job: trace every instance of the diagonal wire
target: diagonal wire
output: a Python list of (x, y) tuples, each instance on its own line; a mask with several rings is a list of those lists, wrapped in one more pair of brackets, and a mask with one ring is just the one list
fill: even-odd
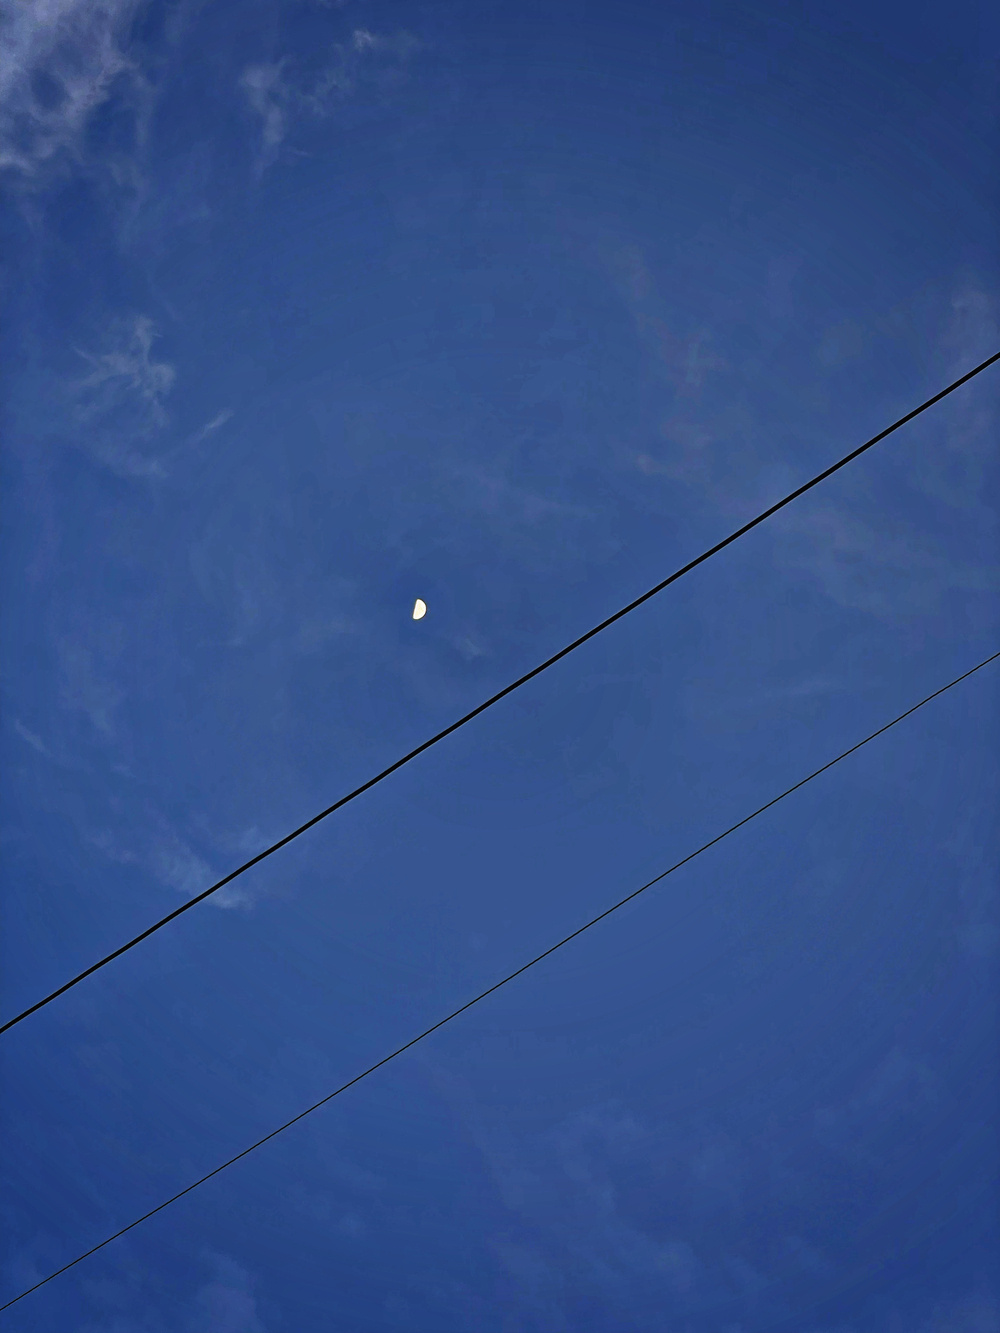
[(679, 861), (456, 1009), (306, 1109), (197, 1180), (7, 1302), (0, 1309), (5, 1310), (176, 1202), (404, 1053), (610, 916), (658, 883), (768, 810), (926, 705), (1000, 657), (997, 652), (935, 691), (722, 832)]
[(853, 461), (875, 445), (968, 382), (1000, 359), (999, 351), (906, 414), (660, 582), (442, 730), (279, 840), (79, 973), (38, 1001), (0, 1025), (1, 1035), (131, 949), (350, 802), (357, 798), (587, 642)]

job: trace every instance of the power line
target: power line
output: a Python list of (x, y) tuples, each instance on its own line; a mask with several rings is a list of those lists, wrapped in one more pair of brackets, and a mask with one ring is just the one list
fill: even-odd
[(587, 642), (828, 478), (894, 432), (946, 397), (1000, 359), (999, 351), (827, 468), (647, 591), (442, 730), (239, 867), (76, 975), (40, 1000), (0, 1025), (0, 1035), (65, 993), (246, 872), (385, 779)]
[(297, 1115), (171, 1197), (1, 1306), (0, 1311), (5, 1310), (176, 1202), (404, 1053), (638, 897), (652, 887), (765, 812), (935, 699), (1000, 657), (999, 651), (929, 695), (724, 831), (548, 948), (429, 1027)]

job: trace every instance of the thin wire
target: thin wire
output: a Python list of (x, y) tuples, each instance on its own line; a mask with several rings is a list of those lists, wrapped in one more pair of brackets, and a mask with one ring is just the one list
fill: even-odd
[(742, 819), (530, 960), (399, 1047), (329, 1094), (171, 1197), (1, 1306), (1, 1312), (59, 1276), (188, 1194), (407, 1051), (638, 897), (652, 887), (765, 812), (935, 699), (1000, 657), (998, 651), (926, 697)]
[(647, 591), (414, 749), (212, 885), (193, 897), (26, 1009), (0, 1025), (1, 1035), (131, 949), (350, 802), (357, 798), (587, 642), (756, 527), (982, 372), (1000, 359), (999, 351), (873, 437)]

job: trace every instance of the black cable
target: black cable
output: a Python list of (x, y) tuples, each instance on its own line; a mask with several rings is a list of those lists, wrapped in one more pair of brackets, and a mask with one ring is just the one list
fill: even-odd
[(1000, 657), (997, 652), (926, 697), (706, 843), (500, 980), (311, 1106), (154, 1208), (1, 1306), (0, 1311), (8, 1308), (202, 1185), (399, 1056), (635, 899), (647, 890), (715, 845), (930, 702)]
[(166, 915), (124, 944), (82, 971), (39, 1001), (0, 1025), (1, 1035), (122, 955), (350, 802), (358, 797), (603, 631), (844, 467), (876, 444), (969, 381), (1000, 359), (998, 352), (930, 398), (738, 529), (622, 608), (380, 772), (218, 881)]

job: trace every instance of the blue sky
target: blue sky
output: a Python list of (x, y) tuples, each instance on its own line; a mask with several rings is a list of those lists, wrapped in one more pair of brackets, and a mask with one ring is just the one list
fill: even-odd
[[(3, 1014), (16, 1012), (431, 734), (999, 347), (996, 18), (985, 4), (432, 4), (35, 0), (10, 8), (0, 76), (4, 246)], [(997, 685), (984, 671), (422, 1046), (5, 1315), (20, 1333), (998, 1333)], [(385, 783), (3, 1038), (5, 1300), (173, 1193), (998, 646), (996, 368)]]

